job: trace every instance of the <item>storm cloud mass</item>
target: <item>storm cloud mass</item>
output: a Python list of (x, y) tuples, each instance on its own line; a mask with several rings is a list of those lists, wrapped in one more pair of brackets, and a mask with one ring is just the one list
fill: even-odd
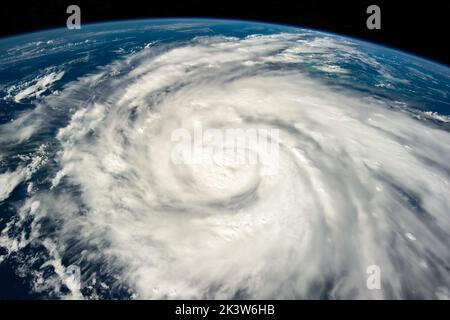
[[(15, 256), (22, 266), (20, 272), (33, 275), (33, 290), (64, 298), (101, 298), (109, 295), (104, 292), (121, 292), (132, 298), (145, 299), (213, 298), (308, 299), (394, 299), (416, 298), (448, 299), (450, 295), (450, 207), (449, 186), (450, 164), (450, 132), (439, 127), (449, 119), (432, 113), (409, 112), (386, 97), (376, 97), (349, 85), (334, 85), (330, 79), (322, 79), (313, 72), (325, 72), (337, 77), (352, 73), (341, 63), (351, 59), (393, 81), (403, 81), (390, 75), (388, 68), (356, 47), (352, 42), (320, 34), (306, 40), (307, 31), (240, 37), (200, 35), (187, 42), (150, 45), (89, 73), (69, 83), (58, 93), (39, 100), (35, 109), (0, 127), (2, 146), (17, 146), (39, 135), (62, 113), (68, 117), (66, 123), (54, 132), (54, 142), (42, 145), (36, 153), (13, 171), (0, 173), (0, 200), (6, 200), (17, 185), (28, 181), (37, 168), (52, 164), (56, 169), (48, 178), (49, 189), (30, 191), (25, 201), (15, 203), (18, 211), (1, 231), (0, 245), (4, 250), (0, 260)], [(279, 130), (278, 171), (273, 175), (263, 175), (259, 166), (240, 166), (229, 168), (172, 163), (171, 156), (175, 143), (172, 138), (173, 131), (182, 128), (192, 131), (196, 122), (209, 129), (233, 128)], [(372, 265), (380, 266), (382, 290), (368, 290), (366, 269)], [(64, 273), (69, 264), (81, 267), (82, 288), (78, 288), (65, 281)], [(313, 67), (298, 67), (304, 61), (324, 62)], [(50, 81), (59, 81), (61, 70), (51, 72)], [(33, 255), (27, 252), (31, 246), (41, 253)], [(46, 149), (57, 150), (49, 160)], [(3, 148), (1, 157), (7, 157), (9, 148)], [(29, 89), (18, 98), (34, 93)]]

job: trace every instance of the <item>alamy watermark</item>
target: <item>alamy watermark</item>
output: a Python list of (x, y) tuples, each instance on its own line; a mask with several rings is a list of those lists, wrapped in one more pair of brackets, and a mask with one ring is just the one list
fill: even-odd
[(212, 165), (234, 167), (242, 165), (259, 165), (261, 175), (274, 175), (278, 173), (279, 161), (279, 129), (248, 128), (244, 129), (240, 128), (212, 129), (211, 128), (204, 130), (200, 122), (195, 122), (193, 128), (192, 132), (184, 128), (179, 128), (173, 131), (171, 137), (171, 141), (175, 144), (171, 154), (171, 159), (174, 164), (205, 165)]
[(367, 267), (366, 272), (368, 275), (366, 283), (367, 288), (370, 290), (380, 290), (381, 288), (381, 268), (377, 265), (371, 265)]
[(66, 12), (68, 14), (72, 14), (67, 18), (66, 23), (67, 28), (71, 30), (76, 29), (80, 29), (81, 27), (81, 10), (79, 6), (77, 5), (71, 5), (67, 7)]
[(80, 267), (76, 265), (69, 265), (65, 270), (63, 277), (64, 284), (72, 291), (81, 289), (81, 276)]
[(367, 7), (366, 13), (371, 15), (367, 18), (366, 23), (366, 25), (369, 30), (377, 29), (381, 29), (381, 10), (379, 6), (377, 5), (371, 5)]

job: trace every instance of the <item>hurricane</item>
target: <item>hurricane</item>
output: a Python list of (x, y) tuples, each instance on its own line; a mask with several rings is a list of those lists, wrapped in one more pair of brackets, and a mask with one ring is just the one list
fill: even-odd
[[(300, 29), (269, 33), (254, 32), (244, 36), (221, 34), (194, 34), (189, 40), (152, 42), (79, 75), (52, 93), (47, 92), (70, 72), (57, 66), (22, 87), (4, 86), (10, 100), (32, 99), (33, 107), (0, 124), (0, 162), (10, 164), (0, 170), (0, 202), (9, 204), (8, 214), (3, 214), (0, 238), (0, 264), (15, 260), (17, 276), (28, 278), (31, 290), (51, 298), (212, 299), (444, 299), (450, 298), (450, 203), (449, 188), (450, 166), (450, 133), (446, 114), (407, 108), (409, 100), (360, 89), (347, 62), (351, 59), (354, 64), (387, 80), (372, 88), (383, 91), (389, 84), (408, 87), (411, 80), (401, 79), (391, 68), (356, 46), (353, 40)], [(224, 135), (229, 130), (261, 132), (271, 138), (272, 155), (247, 146), (244, 150), (262, 161), (231, 161), (222, 155), (218, 161), (174, 161), (181, 133), (194, 136), (197, 127)], [(70, 265), (79, 267), (81, 287), (68, 280), (66, 272)], [(379, 288), (370, 288), (367, 280), (374, 265), (379, 271)], [(448, 105), (449, 68), (440, 73), (447, 79), (441, 100)], [(218, 146), (203, 136), (199, 140), (214, 149)], [(11, 198), (22, 185), (22, 198)], [(195, 142), (186, 145), (195, 151)]]

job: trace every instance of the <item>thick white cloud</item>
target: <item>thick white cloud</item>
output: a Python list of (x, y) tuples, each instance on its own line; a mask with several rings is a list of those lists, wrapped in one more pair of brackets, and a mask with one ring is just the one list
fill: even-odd
[(45, 153), (45, 145), (41, 145), (38, 150), (35, 154), (26, 155), (21, 157), (23, 161), (27, 161), (29, 163), (25, 166), (20, 165), (13, 171), (7, 171), (0, 174), (0, 201), (7, 199), (12, 191), (21, 183), (30, 179), (34, 172), (40, 168), (47, 160)]
[[(136, 298), (431, 298), (448, 298), (450, 285), (448, 274), (450, 255), (448, 248), (450, 229), (449, 208), (450, 134), (389, 107), (388, 101), (372, 98), (347, 88), (333, 88), (291, 64), (308, 58), (310, 52), (322, 52), (329, 64), (322, 67), (328, 72), (348, 72), (335, 65), (349, 53), (385, 73), (383, 68), (350, 45), (338, 43), (327, 37), (308, 42), (298, 34), (278, 34), (269, 36), (256, 35), (243, 39), (224, 37), (200, 37), (187, 44), (172, 48), (153, 46), (105, 68), (66, 87), (59, 96), (47, 98), (47, 105), (69, 104), (75, 111), (68, 125), (56, 135), (62, 147), (57, 160), (61, 170), (53, 179), (53, 190), (34, 195), (32, 200), (40, 204), (33, 211), (37, 226), (42, 218), (58, 221), (59, 228), (52, 234), (53, 252), (71, 257), (71, 262), (81, 266), (84, 285), (95, 286), (97, 276), (90, 265), (102, 264), (106, 273), (115, 274), (108, 286), (128, 286)], [(255, 128), (280, 130), (279, 172), (272, 176), (264, 176), (256, 169), (245, 175), (229, 175), (218, 189), (206, 188), (216, 176), (211, 167), (176, 166), (171, 162), (172, 132), (180, 127), (190, 130), (197, 121), (207, 128)], [(381, 268), (382, 290), (368, 290), (366, 268), (375, 264)], [(30, 210), (31, 199), (22, 209), (25, 216)], [(7, 234), (3, 232), (3, 246), (8, 247)]]

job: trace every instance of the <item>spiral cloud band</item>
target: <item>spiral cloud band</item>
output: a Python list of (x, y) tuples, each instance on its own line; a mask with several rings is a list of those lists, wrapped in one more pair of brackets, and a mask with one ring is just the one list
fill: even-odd
[[(350, 45), (325, 37), (305, 42), (301, 33), (280, 33), (239, 38), (220, 36), (198, 37), (187, 43), (149, 46), (70, 83), (57, 95), (48, 96), (31, 112), (1, 127), (2, 143), (26, 141), (43, 131), (55, 113), (69, 113), (68, 122), (55, 132), (57, 150), (53, 165), (57, 168), (46, 191), (31, 192), (16, 216), (1, 233), (0, 245), (6, 249), (5, 257), (32, 244), (45, 248), (45, 263), (34, 275), (35, 290), (48, 291), (58, 297), (104, 297), (107, 292), (126, 292), (131, 298), (262, 298), (310, 298), (315, 299), (370, 298), (450, 298), (450, 237), (450, 133), (394, 107), (384, 98), (376, 99), (350, 87), (338, 87), (317, 77), (307, 69), (291, 67), (312, 53), (330, 61), (337, 61), (350, 55), (370, 67), (383, 68)], [(176, 153), (182, 135), (193, 134), (199, 124), (203, 131), (212, 130), (225, 136), (226, 130), (253, 130), (271, 137), (267, 152), (245, 146), (245, 151), (261, 161), (227, 161), (226, 151), (213, 161), (185, 161), (184, 152)], [(79, 289), (63, 279), (67, 265), (79, 265), (82, 285)], [(368, 266), (379, 266), (381, 289), (372, 291), (367, 285)], [(326, 72), (345, 75), (347, 70), (329, 62)], [(33, 167), (20, 167), (17, 172), (22, 180)], [(10, 237), (12, 229), (22, 230), (19, 238)], [(218, 146), (203, 135), (201, 141), (214, 147)], [(7, 198), (10, 190), (0, 190), (0, 197)], [(195, 143), (188, 139), (188, 144), (195, 153)], [(50, 264), (54, 273), (43, 272)]]

